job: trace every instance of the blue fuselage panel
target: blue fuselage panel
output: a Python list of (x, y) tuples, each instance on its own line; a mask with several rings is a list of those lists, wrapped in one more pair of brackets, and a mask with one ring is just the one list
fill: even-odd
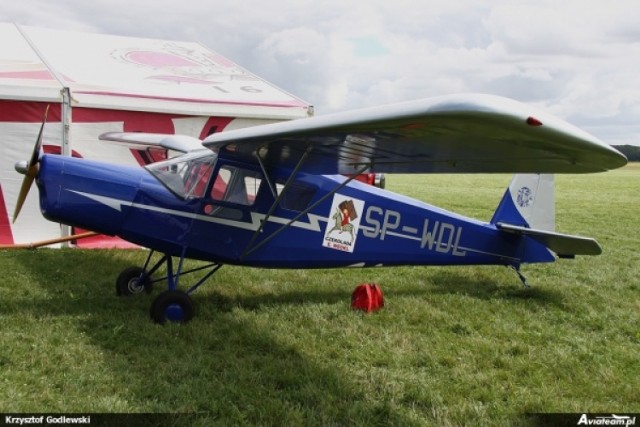
[(267, 185), (262, 185), (251, 205), (209, 200), (205, 197), (184, 199), (176, 196), (143, 168), (118, 166), (80, 159), (49, 155), (43, 155), (38, 181), (42, 213), (50, 220), (120, 237), (137, 244), (170, 254), (225, 263), (278, 268), (320, 268), (350, 266), (483, 264), (518, 265), (522, 262), (545, 262), (555, 260), (547, 249), (530, 239), (497, 230), (495, 226), (458, 215), (412, 199), (354, 181), (332, 194), (345, 178), (340, 176), (300, 175), (299, 181), (316, 191), (307, 204), (311, 210), (284, 208), (281, 203), (267, 215), (275, 200)]

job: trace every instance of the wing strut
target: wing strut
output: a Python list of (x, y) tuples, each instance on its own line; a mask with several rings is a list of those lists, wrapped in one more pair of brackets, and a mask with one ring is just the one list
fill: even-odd
[[(274, 198), (278, 197), (276, 189), (271, 179), (268, 174), (262, 158), (259, 153), (263, 147), (261, 147), (253, 153), (257, 159), (259, 164), (268, 184), (272, 194)], [(312, 149), (310, 145), (308, 145), (303, 156), (304, 159), (308, 156), (308, 152)], [(299, 169), (299, 166), (296, 166), (296, 170)]]
[(242, 259), (251, 252), (250, 249), (253, 244), (263, 230), (265, 225), (285, 194), (291, 183), (313, 149), (312, 145), (308, 145), (286, 182), (282, 191), (278, 195), (265, 169), (261, 158), (258, 151), (256, 153), (256, 157), (257, 157), (263, 172), (267, 180), (275, 199), (264, 219), (260, 221), (260, 225), (256, 231), (255, 231), (244, 252), (240, 258)]
[[(307, 214), (327, 199), (332, 196), (347, 185), (359, 175), (363, 173), (371, 167), (368, 163), (359, 169), (345, 180), (310, 206), (301, 212), (292, 219), (254, 246), (252, 248), (251, 245), (255, 240), (267, 218), (263, 219), (258, 231), (255, 234), (247, 248), (240, 258), (240, 260), (257, 250), (270, 241), (283, 231), (286, 229), (303, 216)], [(269, 212), (271, 213), (275, 208), (277, 200), (272, 206)], [(285, 193), (286, 187), (281, 193), (281, 195)], [(291, 176), (287, 182), (288, 184), (291, 180)]]

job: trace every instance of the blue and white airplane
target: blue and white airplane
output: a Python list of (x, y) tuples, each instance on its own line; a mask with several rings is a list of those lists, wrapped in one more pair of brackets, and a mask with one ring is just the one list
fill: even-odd
[[(56, 155), (41, 154), (42, 130), (30, 161), (16, 164), (16, 169), (26, 175), (14, 216), (14, 221), (34, 179), (39, 187), (41, 212), (49, 220), (121, 238), (151, 250), (144, 266), (125, 269), (115, 282), (118, 295), (129, 295), (151, 290), (152, 283), (165, 279), (168, 287), (151, 304), (151, 318), (157, 323), (190, 321), (195, 309), (189, 295), (224, 264), (271, 268), (324, 268), (414, 265), (502, 265), (514, 268), (525, 285), (520, 269), (521, 264), (551, 262), (558, 258), (600, 254), (601, 248), (594, 239), (555, 233), (553, 173), (585, 173), (605, 171), (626, 165), (627, 159), (612, 147), (559, 119), (512, 100), (486, 95), (455, 95), (223, 132), (201, 140), (185, 136), (113, 132), (101, 135), (100, 139), (122, 143), (138, 148), (163, 148), (184, 152), (175, 158), (141, 167), (131, 167)], [(517, 173), (490, 221), (485, 223), (354, 180), (355, 175), (371, 171), (386, 173)], [(188, 258), (211, 262), (200, 269), (204, 276), (189, 288), (178, 286), (184, 272), (183, 261)], [(160, 280), (151, 277), (165, 264), (167, 275)], [(154, 253), (162, 255), (155, 262)]]

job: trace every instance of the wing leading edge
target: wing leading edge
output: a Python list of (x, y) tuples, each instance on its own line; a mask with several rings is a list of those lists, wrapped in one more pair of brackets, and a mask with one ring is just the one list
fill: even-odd
[(151, 148), (159, 148), (176, 151), (184, 153), (197, 150), (203, 149), (202, 141), (196, 138), (183, 135), (157, 134), (151, 133), (124, 132), (108, 132), (100, 135), (99, 140), (125, 145), (130, 148), (144, 150)]
[(487, 95), (452, 95), (372, 108), (229, 131), (211, 135), (202, 144), (224, 156), (255, 162), (257, 154), (266, 167), (294, 167), (306, 151), (307, 155), (301, 169), (308, 173), (329, 174), (348, 174), (367, 166), (375, 172), (400, 173), (582, 173), (605, 171), (623, 166), (627, 161), (623, 155), (608, 145), (585, 132), (555, 117), (510, 99)]

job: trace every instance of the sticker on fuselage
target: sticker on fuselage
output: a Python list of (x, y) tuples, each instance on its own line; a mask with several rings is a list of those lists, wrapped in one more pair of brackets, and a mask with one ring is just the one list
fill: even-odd
[(334, 194), (333, 200), (323, 240), (323, 246), (332, 249), (348, 252), (353, 252), (358, 234), (358, 230), (364, 207), (364, 201), (338, 194)]

